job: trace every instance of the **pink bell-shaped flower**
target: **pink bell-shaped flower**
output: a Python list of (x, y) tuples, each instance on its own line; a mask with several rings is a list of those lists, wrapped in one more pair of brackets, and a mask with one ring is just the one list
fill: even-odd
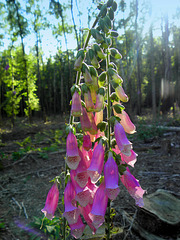
[(108, 159), (104, 166), (104, 175), (106, 191), (106, 195), (107, 195), (109, 199), (114, 200), (116, 198), (120, 191), (118, 184), (119, 178), (118, 166), (117, 166), (116, 162), (115, 162), (111, 152), (109, 152)]
[(83, 224), (81, 217), (79, 215), (77, 222), (73, 224), (71, 224), (69, 225), (71, 230), (71, 234), (75, 239), (79, 239), (82, 235), (85, 227), (87, 225)]
[(124, 90), (120, 84), (119, 86), (115, 88), (116, 95), (117, 95), (120, 100), (124, 102), (128, 102), (128, 97), (125, 93)]
[(136, 164), (137, 158), (138, 155), (131, 149), (131, 154), (132, 155), (128, 156), (122, 153), (120, 154), (121, 156), (122, 161), (125, 162), (129, 165), (133, 167), (134, 167), (135, 162)]
[(82, 114), (83, 112), (82, 116), (80, 116), (81, 127), (83, 131), (86, 131), (84, 132), (91, 130), (92, 127), (91, 122), (89, 118), (88, 114), (85, 108), (83, 106), (82, 110), (83, 108)]
[(76, 203), (75, 199), (76, 193), (74, 189), (73, 185), (71, 181), (69, 181), (66, 186), (65, 190), (64, 191), (64, 199), (65, 213), (64, 211), (63, 215), (67, 220), (69, 224), (73, 224), (76, 223), (80, 214), (80, 209), (76, 207)]
[(142, 189), (138, 181), (130, 172), (128, 168), (127, 169), (120, 178), (123, 184), (127, 189), (132, 198), (134, 198), (136, 203), (139, 207), (143, 207), (144, 205), (143, 199), (143, 195), (145, 192), (146, 191)]
[(58, 204), (59, 196), (59, 192), (58, 188), (57, 183), (54, 183), (50, 190), (49, 190), (46, 200), (45, 206), (41, 211), (44, 213), (45, 217), (46, 217), (51, 220), (54, 218), (54, 214)]
[(88, 161), (85, 160), (83, 153), (79, 150), (79, 154), (81, 158), (81, 161), (80, 161), (78, 166), (76, 170), (75, 170), (76, 172), (75, 177), (74, 177), (76, 181), (81, 188), (84, 188), (86, 185), (88, 181), (89, 176), (87, 172), (87, 167), (89, 167), (89, 165)]
[(95, 148), (93, 152), (93, 153), (90, 166), (88, 169), (88, 173), (91, 179), (92, 183), (96, 183), (99, 179), (103, 168), (104, 158), (104, 149), (102, 144), (101, 141), (100, 141), (98, 145)]
[(94, 104), (92, 100), (91, 93), (90, 91), (87, 91), (87, 94), (85, 91), (84, 95), (84, 99), (87, 111), (94, 111)]
[(89, 151), (91, 149), (92, 145), (91, 138), (90, 140), (90, 135), (86, 134), (88, 135), (84, 135), (83, 138), (83, 148), (87, 151)]
[(135, 126), (131, 121), (127, 113), (126, 113), (123, 109), (121, 114), (117, 114), (117, 116), (121, 119), (120, 122), (120, 123), (123, 127), (126, 133), (130, 134), (134, 134), (136, 132), (136, 128)]
[(83, 216), (86, 222), (93, 232), (94, 235), (96, 233), (96, 229), (93, 225), (93, 223), (90, 217), (89, 216), (90, 211), (91, 213), (92, 206), (93, 205), (89, 204), (85, 207), (80, 207), (82, 206), (79, 207), (81, 211), (81, 213)]
[(78, 92), (76, 91), (75, 91), (72, 97), (72, 101), (71, 112), (72, 116), (77, 117), (81, 116), (82, 115), (82, 111), (81, 98)]
[(75, 174), (76, 174), (75, 170), (71, 170), (70, 174), (71, 176), (71, 180), (76, 193), (75, 200), (78, 201), (81, 206), (85, 206), (89, 203), (90, 197), (90, 191), (88, 187), (86, 186), (83, 188), (81, 188), (75, 180)]
[(124, 130), (122, 126), (119, 122), (116, 121), (114, 128), (114, 132), (116, 141), (119, 149), (122, 153), (128, 156), (132, 155), (131, 154), (132, 144), (127, 138)]
[(77, 145), (77, 140), (74, 134), (70, 131), (67, 138), (66, 145), (66, 155), (67, 153), (66, 162), (67, 164), (70, 169), (76, 169), (81, 159), (79, 155), (78, 144)]
[(108, 198), (106, 194), (105, 193), (105, 184), (106, 183), (102, 182), (99, 187), (95, 194), (93, 203), (91, 211), (89, 214), (89, 216), (92, 221), (93, 226), (97, 229), (99, 227), (102, 225), (105, 219), (104, 218), (107, 206), (108, 200)]
[(87, 186), (90, 191), (90, 198), (89, 203), (92, 204), (94, 199), (94, 196), (98, 188), (93, 182), (92, 184), (90, 177), (88, 180)]

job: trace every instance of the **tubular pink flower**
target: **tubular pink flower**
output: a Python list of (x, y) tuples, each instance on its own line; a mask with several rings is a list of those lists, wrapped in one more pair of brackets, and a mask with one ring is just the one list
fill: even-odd
[(82, 111), (81, 98), (77, 91), (75, 91), (72, 97), (72, 101), (71, 112), (72, 116), (77, 117), (81, 116), (82, 115)]
[(96, 112), (95, 115), (95, 121), (96, 125), (99, 125), (97, 124), (103, 121), (103, 110), (99, 111), (101, 112)]
[(92, 204), (94, 199), (94, 196), (98, 188), (93, 182), (92, 184), (90, 177), (88, 180), (87, 186), (90, 191), (90, 197), (89, 204)]
[(124, 90), (120, 84), (119, 86), (115, 88), (116, 95), (117, 95), (120, 100), (124, 102), (128, 102), (128, 100), (129, 100), (127, 95), (125, 94)]
[(71, 181), (69, 181), (66, 186), (64, 193), (64, 197), (65, 213), (64, 211), (63, 215), (67, 220), (69, 224), (73, 224), (76, 223), (80, 214), (80, 209), (76, 207), (76, 204), (75, 199), (76, 193), (74, 189), (73, 185)]
[(45, 207), (41, 210), (44, 213), (45, 217), (46, 217), (51, 220), (54, 218), (54, 214), (58, 204), (59, 196), (59, 191), (57, 186), (57, 182), (56, 184), (55, 182), (49, 191), (46, 199)]
[(122, 161), (125, 162), (129, 165), (133, 167), (134, 167), (135, 162), (136, 164), (137, 158), (138, 155), (131, 149), (131, 155), (129, 156), (127, 156), (122, 153), (120, 154), (121, 156)]
[(70, 174), (71, 176), (71, 180), (76, 193), (75, 200), (79, 202), (80, 205), (84, 207), (89, 203), (90, 197), (90, 192), (88, 187), (86, 186), (83, 188), (81, 188), (75, 180), (75, 174), (76, 174), (75, 170), (71, 170)]
[(143, 199), (143, 195), (145, 192), (146, 191), (142, 189), (138, 181), (130, 172), (128, 168), (127, 169), (120, 178), (123, 184), (127, 189), (132, 198), (134, 198), (136, 203), (139, 207), (143, 207), (144, 205)]
[(122, 113), (117, 115), (119, 116), (121, 120), (120, 123), (123, 127), (126, 133), (131, 134), (135, 133), (136, 132), (136, 128), (135, 126), (131, 121), (127, 113), (123, 110), (122, 109)]
[(90, 140), (90, 135), (86, 134), (88, 135), (84, 135), (83, 138), (83, 148), (87, 151), (89, 151), (91, 149), (92, 145), (91, 138)]
[(77, 140), (74, 134), (70, 131), (67, 138), (66, 145), (66, 154), (67, 152), (66, 162), (69, 168), (72, 169), (76, 169), (81, 159), (79, 155), (78, 148)]
[(132, 155), (131, 154), (132, 144), (127, 138), (124, 130), (122, 126), (119, 122), (116, 121), (114, 128), (114, 132), (117, 144), (120, 151), (124, 154), (128, 156)]
[(90, 166), (88, 169), (88, 173), (91, 179), (92, 183), (96, 183), (99, 179), (103, 168), (104, 158), (104, 150), (103, 146), (101, 142), (99, 142), (99, 143), (94, 150), (93, 153)]
[(91, 93), (89, 90), (87, 93), (84, 93), (84, 99), (87, 111), (94, 111), (94, 104), (92, 100)]
[(86, 109), (83, 107), (82, 110), (83, 108), (82, 114), (83, 112), (82, 116), (80, 116), (81, 127), (84, 132), (85, 130), (85, 132), (90, 130), (92, 127), (91, 122), (87, 113)]
[(89, 216), (92, 221), (93, 226), (97, 229), (99, 227), (102, 225), (105, 219), (104, 218), (107, 206), (108, 200), (108, 198), (106, 194), (105, 193), (105, 184), (106, 183), (102, 182), (95, 194), (93, 203), (91, 213), (90, 211)]
[(94, 111), (96, 112), (100, 112), (103, 108), (104, 110), (104, 96), (100, 94), (97, 94), (96, 98), (96, 102)]
[(118, 184), (119, 178), (118, 166), (117, 166), (116, 162), (115, 162), (111, 152), (109, 152), (108, 160), (107, 161), (104, 166), (104, 175), (106, 191), (106, 195), (107, 195), (109, 199), (114, 200), (116, 198), (120, 191)]
[(94, 235), (96, 233), (96, 229), (93, 225), (93, 223), (90, 217), (89, 216), (90, 211), (91, 213), (92, 206), (93, 205), (89, 204), (85, 207), (79, 207), (81, 211), (81, 213), (83, 216), (86, 222), (93, 232)]
[(69, 225), (71, 229), (71, 235), (74, 236), (75, 239), (79, 239), (82, 235), (85, 227), (87, 225), (83, 224), (81, 217), (79, 215), (77, 222), (75, 224), (71, 224)]
[(97, 132), (98, 131), (95, 121), (94, 114), (91, 112), (86, 113), (88, 114), (89, 119), (91, 123), (91, 129), (88, 131), (93, 135), (97, 134)]
[(83, 154), (79, 149), (79, 154), (81, 158), (81, 161), (80, 161), (78, 166), (76, 170), (75, 170), (76, 172), (75, 179), (77, 183), (78, 183), (81, 188), (84, 188), (86, 185), (88, 181), (89, 175), (87, 173), (87, 167), (89, 167), (89, 162), (88, 164), (87, 159), (86, 161)]

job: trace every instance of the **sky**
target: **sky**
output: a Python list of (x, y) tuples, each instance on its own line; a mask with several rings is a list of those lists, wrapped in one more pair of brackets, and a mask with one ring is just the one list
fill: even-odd
[[(152, 14), (148, 16), (148, 19), (144, 27), (144, 35), (148, 30), (151, 22), (153, 22), (154, 30), (154, 35), (158, 35), (161, 34), (161, 20), (162, 14), (167, 13), (169, 17), (170, 22), (174, 21), (178, 25), (180, 26), (180, 21), (173, 19), (173, 14), (174, 16), (176, 11), (177, 5), (180, 9), (180, 0), (149, 0), (152, 5)], [(52, 29), (47, 29), (41, 32), (42, 44), (41, 46), (44, 54), (43, 59), (47, 58), (51, 55), (52, 57), (57, 51), (57, 46), (62, 48), (62, 50), (66, 50), (64, 39), (64, 37), (59, 38), (59, 43), (52, 34)], [(84, 28), (88, 26), (88, 13), (87, 9), (91, 6), (93, 12), (95, 9), (95, 4), (93, 5), (91, 0), (80, 0), (82, 1), (77, 1), (78, 3), (78, 9), (76, 5), (76, 1), (73, 1), (74, 5), (73, 7), (75, 20), (77, 25), (77, 29), (80, 28), (79, 21), (76, 17), (78, 14), (78, 10), (79, 9), (82, 13), (81, 19), (81, 28)], [(35, 37), (32, 32), (25, 40), (26, 52), (28, 53), (35, 43)], [(70, 34), (72, 35), (67, 35), (68, 45), (68, 49), (76, 49), (76, 43), (75, 39), (74, 34)], [(49, 6), (49, 0), (40, 0), (41, 5), (46, 11)], [(61, 21), (61, 19), (57, 20), (52, 16), (47, 16), (50, 23), (57, 25), (58, 21)], [(72, 24), (71, 11), (70, 13), (70, 9), (66, 14), (67, 19), (69, 24)], [(6, 35), (7, 39), (4, 42), (4, 48), (6, 48), (10, 43)], [(118, 13), (114, 16), (118, 19), (120, 18), (120, 13)], [(124, 14), (125, 18), (128, 14), (128, 8)], [(20, 0), (22, 7), (25, 2), (26, 1)], [(130, 1), (129, 0), (125, 1), (128, 7)], [(142, 4), (143, 0), (139, 0), (139, 4)], [(5, 2), (5, 0), (1, 0), (0, 2)], [(63, 0), (62, 2), (68, 3), (64, 0)], [(141, 7), (139, 5), (139, 10)], [(92, 25), (92, 22), (89, 24)]]

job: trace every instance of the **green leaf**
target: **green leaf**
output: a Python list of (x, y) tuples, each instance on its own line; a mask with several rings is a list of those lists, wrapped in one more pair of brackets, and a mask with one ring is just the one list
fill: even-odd
[(55, 230), (55, 224), (54, 226), (50, 226), (46, 225), (47, 230), (49, 233), (53, 233), (51, 232)]

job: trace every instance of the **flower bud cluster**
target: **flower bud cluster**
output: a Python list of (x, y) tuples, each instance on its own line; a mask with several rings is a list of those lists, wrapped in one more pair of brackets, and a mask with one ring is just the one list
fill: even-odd
[[(66, 145), (66, 163), (70, 172), (70, 177), (64, 191), (64, 200), (65, 210), (63, 214), (70, 226), (72, 235), (76, 238), (81, 238), (86, 224), (82, 223), (81, 215), (94, 234), (105, 220), (105, 216), (107, 205), (109, 200), (115, 200), (120, 191), (119, 184), (119, 178), (130, 194), (134, 198), (137, 205), (143, 207), (143, 196), (144, 192), (139, 183), (130, 172), (128, 165), (134, 167), (138, 155), (133, 151), (132, 144), (128, 139), (126, 134), (133, 134), (136, 130), (135, 125), (132, 123), (121, 102), (127, 102), (128, 98), (122, 86), (123, 80), (120, 76), (114, 61), (122, 57), (118, 50), (112, 47), (112, 37), (118, 37), (118, 33), (112, 30), (112, 23), (117, 6), (115, 0), (108, 0), (107, 4), (100, 4), (98, 7), (100, 11), (97, 29), (96, 27), (88, 31), (95, 41), (92, 45), (86, 46), (78, 51), (74, 67), (75, 70), (82, 74), (71, 89), (72, 96), (71, 107), (71, 120), (68, 129)], [(46, 217), (54, 215), (54, 208), (58, 206), (55, 201), (48, 200), (43, 212), (47, 211)], [(108, 110), (113, 110), (113, 116), (109, 117), (104, 115), (104, 109)], [(114, 92), (109, 95), (109, 89), (114, 89)], [(108, 129), (114, 129), (114, 133), (111, 134)], [(110, 136), (114, 136), (113, 140)]]

